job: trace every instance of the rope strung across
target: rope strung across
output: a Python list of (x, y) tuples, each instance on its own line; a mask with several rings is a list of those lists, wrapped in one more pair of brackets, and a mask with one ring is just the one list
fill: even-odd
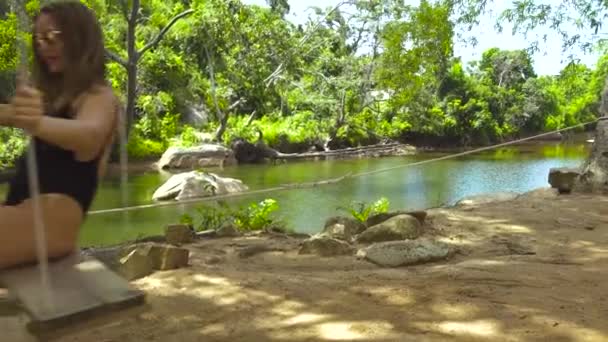
[(171, 202), (164, 202), (117, 208), (96, 210), (88, 213), (91, 215), (115, 213), (161, 207), (180, 205), (203, 202), (213, 201), (231, 198), (242, 197), (285, 190), (308, 188), (338, 183), (348, 178), (354, 178), (372, 175), (390, 171), (401, 168), (417, 166), (421, 165), (464, 156), (532, 140), (590, 125), (598, 122), (601, 118), (595, 120), (552, 131), (536, 135), (507, 142), (440, 157), (416, 162), (407, 163), (391, 167), (354, 174), (348, 173), (340, 177), (327, 179), (313, 182), (302, 183), (286, 184), (274, 187), (228, 194), (211, 196)]
[[(34, 137), (30, 137), (29, 149), (27, 152), (28, 176), (29, 190), (32, 203), (33, 215), (35, 244), (42, 287), (45, 292), (43, 296), (44, 303), (48, 308), (53, 306), (51, 294), (48, 260), (47, 241), (45, 232), (45, 228), (40, 200), (40, 194), (38, 174), (38, 167), (36, 159), (36, 149)], [(28, 20), (25, 5), (25, 0), (13, 0), (14, 11), (17, 16), (18, 28), (16, 36), (17, 53), (19, 57), (17, 85), (24, 85), (29, 82), (27, 45), (23, 36), (29, 29)]]

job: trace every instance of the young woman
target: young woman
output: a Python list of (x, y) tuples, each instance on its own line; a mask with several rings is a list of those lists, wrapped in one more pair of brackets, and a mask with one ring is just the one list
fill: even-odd
[[(86, 7), (77, 1), (52, 2), (42, 8), (35, 19), (33, 36), (34, 62), (31, 86), (21, 82), (12, 101), (0, 106), (0, 124), (23, 129), (34, 138), (40, 191), (40, 203), (47, 241), (48, 258), (64, 257), (75, 250), (79, 231), (95, 195), (98, 185), (98, 179), (102, 175), (113, 139), (120, 106), (111, 88), (105, 81), (105, 52), (101, 29), (94, 14)], [(36, 262), (35, 235), (34, 225), (35, 215), (28, 183), (27, 149), (17, 162), (16, 174), (10, 183), (6, 201), (0, 208), (0, 269)]]

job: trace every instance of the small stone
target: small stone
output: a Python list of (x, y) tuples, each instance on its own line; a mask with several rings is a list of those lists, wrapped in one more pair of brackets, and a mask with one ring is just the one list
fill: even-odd
[(331, 217), (326, 220), (323, 231), (325, 234), (335, 238), (347, 241), (351, 241), (354, 236), (364, 231), (367, 228), (364, 224), (353, 218), (347, 217), (338, 216), (334, 217)]
[(558, 189), (559, 193), (570, 193), (574, 186), (576, 181), (580, 174), (580, 170), (573, 168), (551, 168), (549, 173), (548, 180), (549, 184), (554, 188)]
[(248, 258), (256, 255), (259, 254), (270, 252), (279, 251), (283, 251), (282, 249), (264, 244), (256, 244), (254, 245), (248, 246), (241, 249), (238, 253), (239, 258)]
[(119, 260), (118, 272), (124, 277), (129, 280), (137, 279), (149, 275), (155, 270), (167, 270), (180, 268), (188, 266), (189, 256), (189, 250), (187, 249), (163, 244), (155, 244), (149, 243), (129, 247), (127, 255)]
[(167, 243), (175, 245), (179, 245), (193, 242), (194, 232), (190, 226), (182, 224), (175, 224), (167, 226), (165, 233), (165, 239)]
[(224, 223), (216, 232), (216, 236), (219, 237), (236, 237), (241, 235), (241, 234), (238, 229), (234, 224), (230, 223)]
[(315, 254), (324, 257), (353, 254), (353, 248), (347, 242), (324, 235), (320, 234), (303, 241), (302, 245), (299, 251), (299, 254)]
[(124, 257), (119, 260), (118, 273), (122, 276), (129, 281), (145, 277), (153, 273), (154, 267), (153, 262), (146, 251), (138, 248), (135, 248), (129, 253)]
[(168, 270), (180, 268), (188, 266), (189, 258), (189, 253), (190, 253), (188, 249), (171, 246), (163, 245), (155, 245), (150, 248), (149, 256), (153, 259), (154, 264), (154, 268), (158, 270)]
[(223, 260), (224, 259), (218, 256), (214, 255), (213, 256), (209, 256), (204, 258), (204, 263), (208, 265), (213, 265), (221, 263)]

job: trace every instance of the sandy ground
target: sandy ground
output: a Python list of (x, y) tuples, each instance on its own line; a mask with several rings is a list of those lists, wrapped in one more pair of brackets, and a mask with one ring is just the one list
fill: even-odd
[[(487, 204), (479, 206), (428, 210), (427, 233), (457, 246), (461, 251), (448, 261), (400, 268), (381, 268), (351, 256), (326, 258), (297, 255), (298, 239), (278, 236), (264, 236), (202, 241), (192, 245), (191, 268), (160, 272), (132, 283), (148, 293), (147, 306), (113, 316), (113, 321), (74, 330), (57, 340), (112, 342), (143, 341), (387, 341), (608, 341), (608, 197), (584, 195), (565, 195), (557, 197), (531, 196), (508, 202)], [(246, 256), (241, 253), (259, 245), (276, 247), (275, 251)]]

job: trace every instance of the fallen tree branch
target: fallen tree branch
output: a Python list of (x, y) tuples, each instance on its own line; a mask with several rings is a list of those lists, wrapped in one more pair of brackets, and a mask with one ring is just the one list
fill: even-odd
[(413, 152), (415, 148), (411, 146), (398, 143), (392, 143), (390, 144), (382, 144), (366, 146), (354, 148), (350, 148), (335, 150), (315, 152), (293, 153), (285, 154), (287, 153), (279, 153), (272, 159), (287, 160), (298, 159), (317, 158), (356, 155), (370, 153), (374, 153), (391, 152), (396, 150), (409, 151)]

